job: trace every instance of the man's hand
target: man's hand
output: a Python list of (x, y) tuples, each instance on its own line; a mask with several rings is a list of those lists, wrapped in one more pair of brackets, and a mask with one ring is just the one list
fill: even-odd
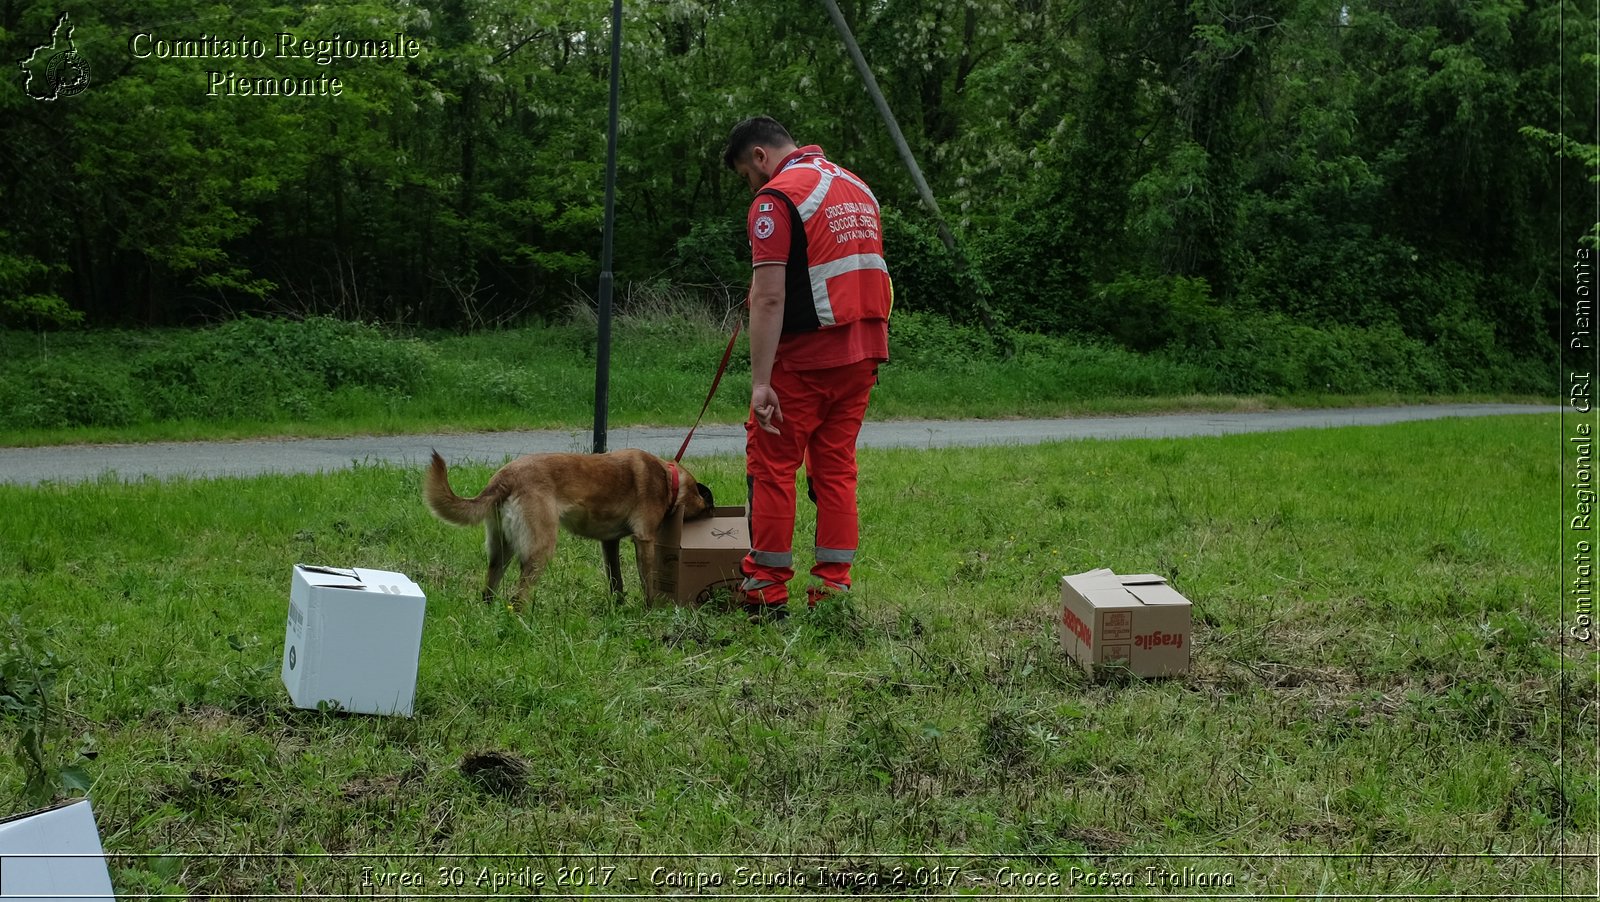
[(760, 428), (772, 434), (782, 434), (774, 424), (783, 420), (778, 397), (771, 387), (770, 381), (781, 336), (786, 268), (783, 264), (765, 264), (754, 267), (750, 296), (749, 332), (752, 386), (751, 409)]
[(781, 411), (778, 397), (768, 383), (757, 383), (752, 386), (751, 401), (751, 409), (760, 428), (772, 434), (781, 434), (779, 429), (772, 423), (784, 421), (783, 415)]

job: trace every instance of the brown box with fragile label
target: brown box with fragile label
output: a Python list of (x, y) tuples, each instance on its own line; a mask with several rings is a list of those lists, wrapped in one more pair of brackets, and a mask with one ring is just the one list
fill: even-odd
[(744, 507), (715, 507), (710, 517), (684, 522), (681, 509), (662, 528), (657, 541), (656, 592), (680, 604), (695, 605), (708, 602), (719, 589), (735, 593), (743, 579), (740, 564), (750, 548), (748, 525)]
[(1172, 676), (1189, 672), (1192, 622), (1192, 603), (1155, 574), (1118, 575), (1107, 568), (1062, 577), (1062, 606), (1059, 630), (1063, 646), (1093, 677), (1110, 668), (1120, 668), (1140, 677)]

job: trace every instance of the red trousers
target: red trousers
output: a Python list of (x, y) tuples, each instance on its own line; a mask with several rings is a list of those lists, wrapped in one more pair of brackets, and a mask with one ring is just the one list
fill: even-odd
[(787, 582), (794, 576), (792, 550), (796, 504), (796, 474), (803, 462), (817, 507), (814, 576), (830, 589), (847, 590), (858, 541), (856, 442), (876, 377), (877, 361), (868, 360), (836, 368), (798, 371), (774, 368), (771, 383), (784, 419), (773, 423), (781, 430), (778, 436), (761, 430), (752, 416), (747, 423), (747, 476), (749, 484), (751, 551), (744, 560), (745, 591), (771, 605), (787, 600)]

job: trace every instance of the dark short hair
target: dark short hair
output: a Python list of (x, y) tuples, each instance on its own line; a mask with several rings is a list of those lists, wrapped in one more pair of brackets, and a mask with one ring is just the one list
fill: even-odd
[(794, 139), (783, 125), (773, 118), (766, 116), (756, 116), (744, 120), (735, 125), (730, 134), (723, 156), (723, 161), (730, 170), (757, 145), (786, 145), (794, 143)]

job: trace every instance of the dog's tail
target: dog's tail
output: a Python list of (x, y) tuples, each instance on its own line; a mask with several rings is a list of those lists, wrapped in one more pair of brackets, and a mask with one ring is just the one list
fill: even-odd
[(423, 493), (426, 504), (433, 514), (442, 520), (458, 525), (476, 525), (487, 519), (501, 495), (493, 481), (484, 491), (474, 498), (466, 499), (457, 496), (449, 485), (445, 460), (434, 450), (424, 481)]

